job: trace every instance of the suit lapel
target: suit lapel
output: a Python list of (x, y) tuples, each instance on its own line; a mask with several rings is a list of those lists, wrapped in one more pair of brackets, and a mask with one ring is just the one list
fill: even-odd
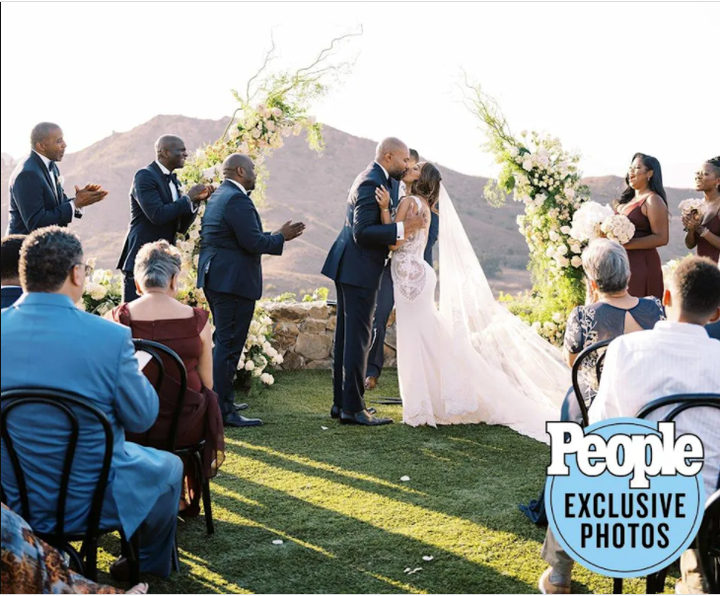
[(173, 203), (173, 198), (169, 186), (168, 182), (166, 181), (165, 176), (156, 163), (152, 162), (147, 169), (154, 173), (155, 177), (159, 184), (161, 194), (163, 197), (165, 203)]
[(59, 196), (57, 188), (48, 169), (45, 165), (43, 161), (40, 157), (35, 151), (31, 151), (30, 157), (35, 160), (35, 161), (42, 172), (54, 196), (57, 204), (59, 201)]

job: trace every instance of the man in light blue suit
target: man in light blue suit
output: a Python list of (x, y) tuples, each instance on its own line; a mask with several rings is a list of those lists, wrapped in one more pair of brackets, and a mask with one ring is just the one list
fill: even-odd
[[(80, 310), (74, 305), (82, 299), (86, 270), (81, 243), (75, 235), (56, 226), (34, 231), (22, 246), (20, 261), (20, 278), (25, 294), (11, 307), (1, 311), (1, 383), (3, 391), (15, 388), (40, 387), (71, 391), (81, 395), (107, 415), (113, 428), (114, 440), (111, 470), (102, 511), (101, 527), (121, 526), (128, 538), (139, 530), (141, 570), (163, 577), (170, 574), (183, 470), (181, 460), (172, 454), (126, 442), (124, 431), (142, 432), (151, 427), (157, 416), (159, 404), (156, 392), (139, 369), (129, 329)], [(54, 409), (36, 406), (21, 409), (10, 415), (8, 427), (27, 477), (30, 508), (30, 525), (38, 532), (53, 530), (56, 504), (52, 496), (63, 461), (67, 422)], [(74, 461), (66, 511), (65, 531), (84, 531), (104, 448), (104, 436), (98, 422), (78, 410), (81, 434)], [(11, 508), (20, 511), (17, 483), (4, 445), (2, 455), (2, 484)], [(112, 568), (120, 576), (123, 566), (120, 561)]]

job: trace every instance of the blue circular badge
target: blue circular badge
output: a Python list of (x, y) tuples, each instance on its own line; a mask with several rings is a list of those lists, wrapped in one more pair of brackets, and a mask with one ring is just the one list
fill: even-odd
[[(676, 454), (677, 460), (673, 459), (671, 437), (661, 435), (657, 423), (631, 418), (616, 418), (593, 424), (584, 431), (587, 444), (594, 443), (585, 453), (571, 453), (567, 438), (563, 446), (566, 450), (564, 460), (568, 473), (564, 475), (549, 475), (545, 496), (545, 503), (551, 530), (568, 555), (588, 569), (607, 576), (622, 578), (644, 576), (662, 569), (677, 559), (692, 542), (702, 521), (704, 490), (701, 474), (683, 475), (668, 464), (682, 459), (683, 454)], [(607, 454), (607, 464), (596, 465)], [(654, 468), (643, 476), (643, 469)], [(647, 439), (652, 445), (641, 445)]]

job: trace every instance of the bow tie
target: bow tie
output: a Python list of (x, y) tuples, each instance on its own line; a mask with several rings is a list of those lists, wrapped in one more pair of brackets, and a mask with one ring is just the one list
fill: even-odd
[(167, 182), (170, 183), (174, 184), (176, 186), (178, 185), (178, 181), (177, 176), (174, 172), (168, 174), (164, 174), (164, 176)]
[(48, 167), (49, 171), (56, 175), (56, 177), (59, 172), (59, 170), (57, 166), (55, 161), (50, 161), (48, 165)]

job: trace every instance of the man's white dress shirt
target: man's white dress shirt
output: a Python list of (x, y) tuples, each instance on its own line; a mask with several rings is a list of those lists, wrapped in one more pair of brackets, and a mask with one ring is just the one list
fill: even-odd
[[(641, 408), (655, 399), (676, 394), (697, 393), (720, 393), (720, 342), (709, 337), (704, 328), (698, 325), (660, 321), (653, 329), (626, 334), (614, 340), (608, 348), (598, 393), (589, 410), (590, 423), (617, 417), (634, 417)], [(693, 408), (680, 414), (676, 419), (676, 434), (695, 434), (704, 443), (705, 455), (702, 472), (707, 498), (716, 490), (720, 465), (720, 410), (709, 408)], [(661, 420), (673, 406), (651, 412), (648, 419)]]

